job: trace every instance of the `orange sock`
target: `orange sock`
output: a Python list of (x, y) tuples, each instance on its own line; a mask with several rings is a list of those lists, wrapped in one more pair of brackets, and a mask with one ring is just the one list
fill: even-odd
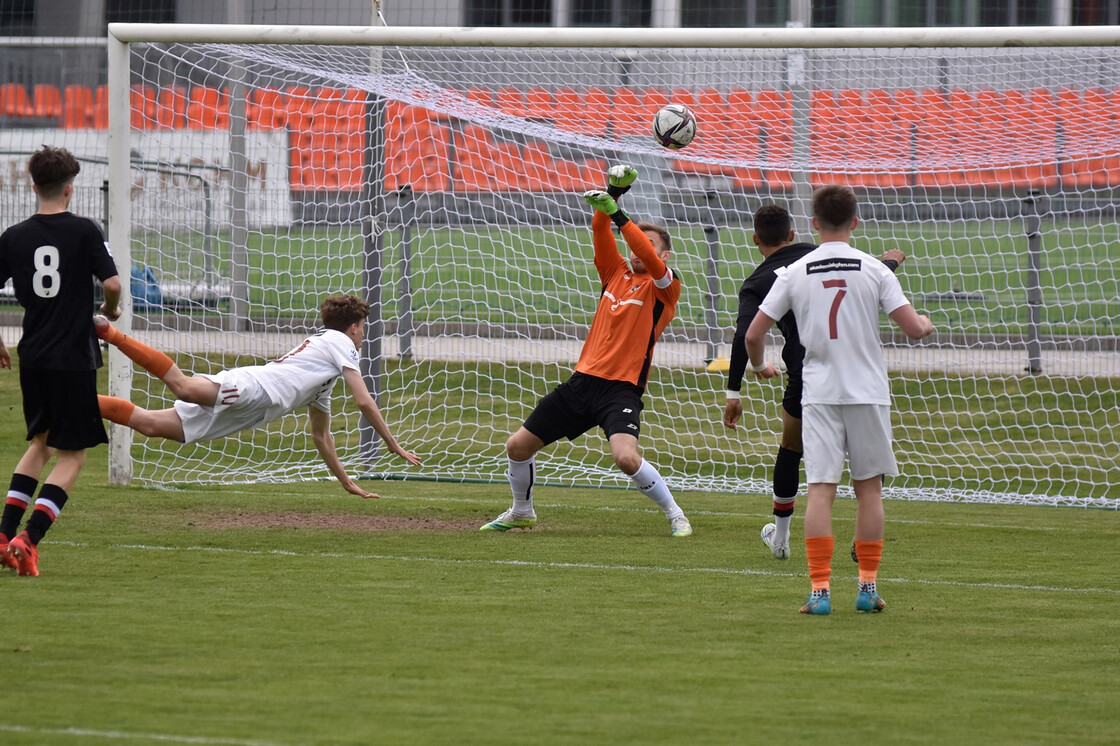
[(816, 537), (805, 537), (806, 555), (808, 560), (810, 580), (813, 590), (826, 590), (830, 587), (831, 561), (834, 551), (834, 536), (820, 536)]
[(119, 398), (99, 395), (98, 400), (100, 412), (102, 417), (115, 423), (127, 426), (136, 407), (135, 403)]
[(110, 332), (103, 337), (108, 343), (115, 346), (128, 357), (158, 379), (162, 379), (174, 364), (173, 360), (167, 355), (125, 335), (117, 329), (110, 327)]
[(857, 541), (855, 543), (859, 569), (859, 582), (864, 583), (875, 582), (881, 560), (882, 548), (882, 541)]

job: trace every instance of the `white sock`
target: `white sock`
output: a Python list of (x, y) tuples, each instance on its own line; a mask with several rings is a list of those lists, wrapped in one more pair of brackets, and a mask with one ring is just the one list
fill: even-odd
[(777, 544), (788, 543), (790, 534), (790, 525), (792, 516), (774, 516), (774, 521), (776, 528), (774, 537)]
[(639, 490), (658, 505), (664, 512), (666, 517), (670, 520), (684, 513), (675, 501), (667, 486), (655, 467), (643, 459), (638, 471), (629, 476), (633, 483)]
[(535, 461), (533, 456), (524, 461), (517, 461), (510, 458), (507, 474), (513, 496), (513, 509), (515, 513), (526, 515), (534, 513), (532, 502), (532, 492), (535, 479)]

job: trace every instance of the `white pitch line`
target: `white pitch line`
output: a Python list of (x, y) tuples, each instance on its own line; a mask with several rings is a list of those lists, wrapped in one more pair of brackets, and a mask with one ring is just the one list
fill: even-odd
[(41, 728), (26, 726), (0, 724), (0, 732), (19, 733), (34, 735), (66, 736), (76, 738), (100, 738), (110, 740), (140, 739), (148, 741), (157, 741), (186, 744), (196, 744), (204, 746), (294, 746), (296, 745), (269, 741), (175, 735), (170, 734), (134, 733), (123, 731), (106, 731), (78, 728)]
[[(1003, 529), (1039, 532), (1055, 532), (1068, 530), (1063, 526), (1050, 526), (916, 520), (888, 516), (887, 523), (921, 526)], [(538, 500), (535, 505), (546, 510), (555, 508), (559, 510), (638, 513), (660, 515), (655, 508), (622, 506), (592, 506), (542, 502)], [(422, 497), (403, 496), (399, 497), (381, 497), (382, 501), (471, 504), (482, 505), (479, 499), (446, 497)], [(768, 519), (773, 516), (770, 512), (748, 512), (689, 509), (687, 515)], [(306, 494), (301, 492), (286, 493), (280, 492), (270, 492), (272, 496), (306, 498)], [(222, 494), (253, 495), (260, 494), (249, 490), (226, 490)], [(795, 519), (802, 519), (802, 515), (795, 515)], [(1078, 508), (1067, 508), (1072, 511)]]
[[(459, 559), (434, 557), (356, 553), (308, 553), (281, 549), (259, 550), (218, 547), (129, 544), (107, 544), (109, 548), (165, 552), (199, 552), (256, 556), (284, 556), (300, 558), (331, 558), (399, 562), (420, 562), (465, 565), (527, 567), (545, 569), (582, 569), (602, 571), (663, 573), (686, 573), (765, 577), (806, 578), (807, 573), (712, 567), (672, 567), (649, 565), (625, 565), (552, 561)], [(883, 579), (896, 583), (981, 589), (1022, 590), (1055, 593), (1097, 593), (1120, 596), (1120, 588), (1107, 588), (1091, 587), (1083, 588), (1001, 583), (973, 582), (894, 577)], [(88, 542), (60, 542), (51, 543), (76, 547), (92, 547)], [(856, 576), (833, 574), (834, 579), (855, 580)]]

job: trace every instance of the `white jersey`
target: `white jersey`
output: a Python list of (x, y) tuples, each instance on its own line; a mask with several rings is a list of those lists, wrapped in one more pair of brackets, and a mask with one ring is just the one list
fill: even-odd
[(335, 383), (345, 368), (359, 369), (359, 353), (351, 339), (342, 332), (328, 329), (313, 335), (282, 357), (263, 365), (245, 367), (238, 369), (256, 380), (277, 409), (288, 412), (310, 405), (330, 414), (330, 396)]
[(881, 261), (842, 242), (826, 242), (781, 272), (759, 309), (772, 319), (779, 319), (792, 309), (796, 320), (805, 351), (802, 403), (833, 404), (890, 404), (889, 386), (879, 327), (879, 312), (890, 313), (908, 303), (897, 278)]

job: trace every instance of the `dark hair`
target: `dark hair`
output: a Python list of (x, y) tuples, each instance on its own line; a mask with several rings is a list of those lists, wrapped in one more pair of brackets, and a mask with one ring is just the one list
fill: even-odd
[(791, 231), (792, 221), (790, 214), (786, 208), (776, 204), (767, 204), (762, 206), (754, 213), (753, 222), (753, 229), (761, 244), (768, 247), (781, 246), (787, 242)]
[(53, 199), (59, 196), (66, 184), (70, 183), (80, 171), (80, 163), (68, 150), (45, 145), (34, 153), (29, 160), (28, 170), (41, 198)]
[(855, 193), (850, 187), (842, 185), (826, 185), (815, 190), (812, 195), (812, 205), (813, 213), (821, 230), (834, 230), (846, 228), (858, 214), (858, 203)]
[(670, 235), (664, 227), (653, 223), (645, 222), (639, 222), (635, 224), (640, 230), (652, 232), (660, 237), (662, 241), (665, 250), (671, 251), (671, 240)]
[(326, 298), (321, 304), (320, 313), (325, 328), (344, 332), (353, 324), (367, 317), (370, 309), (369, 303), (353, 295), (339, 295)]

